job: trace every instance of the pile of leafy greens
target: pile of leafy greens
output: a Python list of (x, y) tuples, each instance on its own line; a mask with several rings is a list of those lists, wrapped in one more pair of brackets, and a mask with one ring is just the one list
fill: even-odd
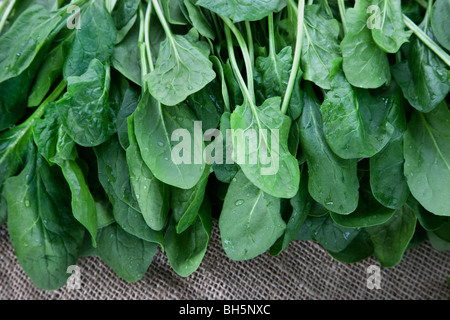
[[(69, 276), (67, 269), (81, 257), (98, 256), (126, 281), (137, 281), (145, 275), (158, 249), (166, 255), (175, 273), (187, 277), (199, 267), (211, 237), (212, 224), (218, 222), (223, 248), (230, 259), (247, 260), (269, 251), (274, 256), (284, 251), (291, 241), (316, 241), (335, 259), (349, 264), (374, 256), (384, 268), (397, 266), (406, 251), (428, 240), (436, 250), (450, 250), (450, 114), (447, 97), (450, 86), (450, 39), (447, 27), (450, 14), (449, 0), (313, 0), (106, 0), (5, 0), (0, 5), (0, 224), (6, 223), (19, 264), (37, 287), (52, 290), (64, 286)], [(231, 146), (256, 162), (208, 161), (225, 159)], [(201, 136), (179, 154), (185, 161), (173, 161), (184, 136), (196, 136)], [(267, 175), (263, 153), (278, 164), (278, 169)], [(226, 135), (228, 130), (242, 131), (244, 139), (233, 139)], [(258, 133), (248, 140), (256, 145), (246, 147), (245, 132)], [(278, 132), (272, 138), (263, 132)]]

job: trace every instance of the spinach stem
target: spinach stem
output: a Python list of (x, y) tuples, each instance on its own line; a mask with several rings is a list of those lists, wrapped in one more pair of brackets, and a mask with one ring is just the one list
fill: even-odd
[(1, 16), (0, 25), (0, 32), (1, 32), (6, 22), (8, 17), (11, 12), (16, 1), (17, 0), (11, 0), (6, 6), (4, 14)]
[(345, 5), (344, 0), (338, 0), (338, 4), (341, 20), (343, 26), (344, 34), (348, 33), (348, 30), (345, 17)]
[(254, 98), (255, 94), (254, 93), (253, 72), (251, 60), (249, 52), (248, 47), (242, 35), (235, 25), (231, 21), (231, 20), (226, 17), (220, 16), (225, 23), (229, 30), (231, 30), (235, 36), (241, 49), (244, 60), (246, 70), (247, 78), (247, 86), (246, 88), (253, 104), (255, 102)]
[(315, 0), (308, 0), (307, 6), (308, 5), (312, 5), (314, 1)]
[(300, 63), (302, 47), (303, 34), (304, 14), (304, 10), (305, 0), (299, 0), (298, 14), (297, 33), (296, 45), (295, 50), (293, 63), (291, 72), (289, 80), (281, 108), (282, 113), (286, 114), (297, 77), (298, 71), (300, 67)]
[(268, 22), (269, 40), (269, 49), (270, 53), (272, 56), (276, 56), (276, 49), (274, 31), (274, 18), (273, 13), (268, 16)]
[(429, 0), (428, 2), (426, 11), (424, 19), (425, 24), (424, 28), (425, 34), (428, 30), (428, 28), (430, 17), (431, 19), (432, 5), (432, 0)]
[(407, 27), (411, 30), (412, 30), (415, 35), (430, 49), (445, 63), (450, 67), (450, 56), (441, 48), (430, 38), (426, 35), (426, 33), (405, 15), (403, 13), (403, 19)]
[[(139, 8), (139, 14), (140, 24), (138, 40), (138, 46), (140, 55), (141, 69), (141, 77), (142, 93), (146, 91), (147, 90), (147, 86), (145, 80), (144, 82), (144, 77), (148, 72), (147, 60), (146, 53), (146, 46), (144, 41), (145, 33), (145, 20), (142, 5), (140, 5)], [(147, 5), (151, 6), (151, 2)]]
[(174, 49), (176, 55), (178, 56), (178, 54), (172, 32), (166, 20), (163, 12), (160, 6), (159, 5), (158, 0), (152, 0), (153, 5), (155, 9), (155, 11), (160, 21), (165, 33), (171, 44), (173, 49)]
[(150, 71), (154, 71), (153, 58), (152, 60), (151, 45), (149, 37), (150, 25), (150, 24), (152, 9), (152, 4), (148, 3), (145, 16), (145, 29), (144, 31), (145, 45), (147, 53), (147, 59), (149, 66)]
[(252, 70), (254, 67), (254, 51), (253, 38), (250, 23), (249, 21), (245, 21), (245, 25), (247, 37), (248, 47), (249, 45), (249, 51), (251, 66)]

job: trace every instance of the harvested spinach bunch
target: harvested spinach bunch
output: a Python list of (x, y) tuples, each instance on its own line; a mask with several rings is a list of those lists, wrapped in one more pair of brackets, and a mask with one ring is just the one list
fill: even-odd
[(207, 249), (213, 223), (218, 221), (224, 252), (233, 260), (250, 259), (264, 253), (279, 254), (293, 241), (316, 241), (339, 262), (352, 263), (374, 256), (384, 268), (398, 265), (405, 251), (427, 241), (437, 250), (450, 250), (450, 113), (447, 98), (450, 86), (450, 44), (447, 21), (450, 16), (449, 1), (343, 0), (156, 0), (4, 0), (0, 2), (0, 223), (6, 223), (18, 262), (37, 287), (50, 290), (65, 286), (70, 268), (81, 257), (97, 255), (127, 282), (142, 279), (158, 249), (165, 253), (175, 273), (187, 277), (199, 267)]

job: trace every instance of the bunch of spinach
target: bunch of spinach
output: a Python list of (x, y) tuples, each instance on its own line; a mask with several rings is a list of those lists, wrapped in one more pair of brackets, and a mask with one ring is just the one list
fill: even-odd
[[(383, 267), (397, 266), (406, 251), (428, 240), (436, 250), (450, 250), (450, 112), (447, 98), (450, 87), (450, 41), (445, 25), (450, 13), (449, 0), (422, 1), (404, 0), (308, 0), (140, 0), (26, 0), (3, 0), (0, 5), (0, 224), (6, 222), (18, 262), (37, 287), (50, 290), (62, 287), (70, 275), (66, 271), (81, 257), (97, 255), (126, 281), (137, 281), (145, 275), (158, 248), (166, 254), (174, 272), (187, 277), (198, 268), (206, 253), (213, 222), (218, 221), (224, 251), (233, 260), (251, 259), (267, 251), (274, 256), (284, 251), (292, 240), (318, 242), (334, 259), (351, 264), (374, 255)], [(243, 133), (244, 140), (226, 134), (230, 130)], [(267, 167), (277, 162), (276, 171)], [(245, 161), (238, 161), (238, 149)], [(184, 140), (193, 136), (193, 145)]]

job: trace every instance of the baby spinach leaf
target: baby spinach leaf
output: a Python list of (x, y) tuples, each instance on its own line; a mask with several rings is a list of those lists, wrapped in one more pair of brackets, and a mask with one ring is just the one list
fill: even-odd
[(302, 55), (301, 66), (304, 73), (303, 78), (312, 82), (324, 89), (330, 89), (330, 74), (333, 60), (341, 56), (341, 52), (339, 44), (340, 25), (337, 20), (320, 15), (321, 6), (317, 5), (309, 5), (305, 7), (304, 26), (304, 33), (302, 45)]
[(51, 36), (52, 31), (56, 28), (62, 17), (51, 13), (43, 7), (39, 5), (32, 5), (23, 12), (8, 30), (0, 38), (0, 68), (2, 72), (0, 76), (0, 83), (18, 76), (24, 72), (31, 64), (38, 53), (53, 36)]
[(448, 195), (450, 191), (450, 112), (444, 100), (436, 109), (429, 113), (420, 113), (416, 111), (412, 115), (406, 132), (404, 137), (405, 175), (412, 194), (427, 210), (437, 215), (450, 216), (450, 199)]
[(267, 251), (284, 232), (286, 225), (280, 214), (280, 200), (264, 192), (256, 187), (248, 180), (243, 172), (239, 171), (231, 183), (224, 201), (223, 208), (219, 220), (219, 226), (221, 233), (222, 245), (228, 257), (234, 260), (245, 260), (253, 258)]
[(198, 32), (191, 32), (186, 35), (167, 35), (167, 37), (161, 44), (157, 61), (154, 70), (147, 75), (145, 79), (148, 83), (150, 94), (163, 104), (169, 106), (173, 106), (183, 101), (190, 95), (198, 91), (204, 87), (215, 78), (215, 73), (212, 68), (212, 64), (208, 58), (209, 50), (205, 44), (198, 40)]
[(48, 290), (54, 290), (63, 286), (68, 278), (67, 267), (76, 263), (81, 247), (84, 232), (82, 227), (72, 216), (68, 201), (70, 197), (65, 183), (57, 169), (49, 167), (44, 159), (32, 151), (25, 168), (18, 176), (9, 178), (4, 185), (4, 190), (8, 206), (8, 228), (12, 245), (19, 262), (22, 267), (34, 284), (40, 288)]
[(126, 151), (126, 157), (130, 173), (131, 184), (144, 219), (148, 226), (154, 230), (162, 230), (165, 224), (169, 211), (169, 187), (160, 181), (156, 179), (150, 170), (143, 161), (134, 133), (134, 128), (133, 115), (128, 120), (128, 125), (130, 144)]
[(193, 223), (198, 215), (201, 204), (202, 205), (210, 171), (210, 167), (206, 166), (203, 174), (199, 182), (191, 189), (182, 189), (174, 187), (171, 188), (171, 206), (172, 214), (176, 223), (176, 229), (177, 233), (182, 233)]
[(116, 38), (116, 31), (112, 17), (108, 12), (103, 1), (89, 1), (87, 7), (83, 10), (80, 28), (75, 30), (75, 38), (65, 62), (63, 72), (65, 80), (71, 76), (79, 76), (83, 74), (87, 71), (90, 64), (93, 59), (97, 59), (103, 64), (108, 64), (113, 51)]
[(164, 241), (166, 253), (171, 266), (176, 273), (183, 277), (187, 277), (197, 270), (202, 261), (206, 251), (211, 234), (211, 210), (209, 202), (205, 200), (201, 206), (199, 213), (192, 225), (181, 233), (176, 230), (178, 225), (173, 216), (166, 231)]
[(369, 175), (365, 175), (360, 182), (360, 195), (358, 205), (355, 211), (348, 215), (344, 215), (333, 213), (330, 214), (332, 219), (339, 225), (350, 228), (363, 228), (383, 224), (391, 218), (396, 210), (387, 208), (378, 202), (373, 196), (369, 181)]
[(331, 149), (340, 157), (346, 159), (371, 157), (380, 151), (388, 142), (393, 134), (394, 128), (388, 121), (388, 114), (389, 110), (385, 107), (390, 105), (390, 99), (395, 99), (395, 97), (373, 97), (369, 91), (352, 87), (345, 77), (343, 72), (339, 69), (338, 60), (335, 60), (331, 76), (332, 79), (331, 84), (332, 90), (327, 92), (325, 100), (320, 108), (323, 119), (323, 126), (324, 134)]
[(137, 107), (139, 103), (140, 99), (140, 92), (132, 87), (128, 87), (125, 92), (116, 118), (116, 127), (118, 138), (122, 148), (126, 150), (129, 146), (128, 125), (128, 117), (133, 114)]
[(100, 257), (114, 272), (127, 281), (132, 282), (139, 281), (144, 276), (148, 269), (158, 248), (158, 245), (138, 238), (126, 232), (117, 224), (113, 224), (102, 229), (99, 234), (97, 252)]
[[(196, 163), (195, 154), (192, 154), (191, 140), (187, 141), (182, 137), (183, 141), (177, 143), (180, 139), (175, 130), (181, 130), (189, 139), (194, 138), (194, 124), (196, 118), (192, 111), (183, 103), (173, 107), (169, 107), (162, 105), (147, 92), (145, 92), (140, 102), (134, 115), (135, 123), (136, 138), (144, 161), (156, 178), (161, 181), (169, 185), (184, 189), (189, 189), (195, 186), (200, 179), (204, 171), (205, 165), (203, 161)], [(189, 153), (185, 162), (172, 161), (172, 155), (177, 152), (173, 149), (183, 142), (187, 144), (185, 152)], [(203, 138), (201, 147), (203, 151)]]
[(343, 227), (339, 225), (334, 222), (330, 215), (326, 215), (321, 217), (309, 217), (305, 222), (311, 231), (313, 237), (315, 241), (316, 241), (327, 250), (333, 252), (340, 252), (346, 249), (358, 235), (361, 229), (359, 228), (349, 228)]
[(189, 23), (188, 22), (183, 12), (185, 9), (181, 6), (183, 6), (183, 1), (177, 0), (161, 0), (164, 9), (164, 13), (166, 18), (170, 24), (179, 25), (186, 25)]
[(400, 135), (389, 142), (386, 147), (370, 159), (370, 183), (374, 197), (382, 204), (388, 208), (397, 209), (404, 205), (409, 195), (409, 190), (404, 173), (403, 136)]
[(287, 222), (286, 229), (284, 233), (275, 243), (270, 250), (271, 255), (276, 255), (280, 253), (285, 250), (291, 241), (294, 240), (300, 229), (307, 217), (311, 207), (312, 200), (308, 192), (308, 180), (307, 171), (305, 167), (301, 173), (300, 182), (300, 186), (296, 196), (289, 200), (292, 207), (292, 211), (289, 218)]
[(359, 184), (357, 174), (357, 160), (345, 160), (340, 158), (331, 151), (324, 137), (322, 119), (319, 110), (320, 105), (310, 87), (306, 89), (304, 96), (304, 108), (301, 120), (300, 140), (308, 167), (308, 189), (313, 199), (331, 211), (342, 214), (348, 214), (354, 211), (357, 207), (359, 195), (358, 192)]
[(417, 219), (413, 212), (406, 206), (404, 206), (396, 211), (392, 218), (383, 224), (365, 229), (369, 233), (374, 246), (374, 252), (377, 259), (383, 267), (390, 268), (396, 266), (400, 261), (404, 254), (408, 245), (414, 234)]
[(196, 4), (230, 19), (234, 22), (259, 20), (278, 10), (280, 5), (281, 0), (199, 0)]
[[(298, 191), (300, 175), (298, 163), (295, 157), (290, 154), (287, 144), (288, 136), (291, 122), (290, 118), (282, 113), (280, 109), (281, 101), (280, 97), (274, 97), (266, 100), (261, 106), (254, 110), (246, 100), (243, 105), (236, 107), (235, 111), (231, 114), (231, 127), (237, 135), (242, 134), (238, 139), (233, 138), (233, 142), (235, 162), (239, 164), (243, 172), (252, 183), (263, 191), (275, 197), (284, 198), (292, 198)], [(240, 155), (244, 157), (243, 161), (239, 159)]]
[(103, 65), (99, 60), (95, 59), (90, 63), (86, 72), (80, 76), (68, 77), (68, 83), (67, 92), (62, 99), (57, 102), (57, 110), (64, 128), (71, 137), (76, 143), (86, 147), (99, 145), (108, 140), (115, 131), (114, 120), (114, 114), (108, 103), (110, 79), (110, 69), (108, 65)]
[(132, 18), (136, 15), (140, 2), (140, 0), (118, 0), (115, 6), (113, 11), (111, 12), (111, 16), (114, 22), (116, 29), (119, 30), (125, 27)]
[(141, 70), (139, 58), (139, 52), (137, 43), (139, 34), (139, 24), (135, 23), (134, 27), (130, 30), (125, 38), (119, 44), (115, 46), (111, 58), (111, 65), (128, 79), (139, 85), (140, 85), (141, 81)]
[(436, 0), (433, 6), (433, 10), (431, 16), (431, 25), (434, 32), (436, 38), (439, 42), (445, 49), (450, 50), (450, 35), (447, 28), (446, 29), (447, 23), (447, 19), (450, 15), (450, 4), (448, 0)]
[(408, 42), (408, 40), (411, 35), (412, 31), (405, 31), (405, 25), (402, 17), (401, 0), (372, 0), (372, 4), (378, 7), (380, 11), (378, 13), (379, 25), (376, 25), (377, 21), (371, 21), (376, 23), (371, 30), (374, 41), (381, 49), (389, 53), (395, 53), (399, 50), (403, 43)]
[[(284, 47), (277, 55), (274, 50), (269, 50), (269, 54), (267, 57), (259, 56), (255, 62), (255, 71), (254, 75), (255, 79), (255, 87), (258, 94), (257, 96), (258, 100), (262, 103), (269, 98), (276, 97), (281, 97), (285, 95), (292, 67), (292, 47)], [(298, 119), (302, 110), (300, 83), (301, 74), (300, 74), (292, 94), (288, 110), (290, 116), (294, 119)]]
[(420, 224), (425, 230), (429, 231), (433, 231), (438, 229), (449, 219), (444, 216), (439, 216), (435, 215), (428, 211), (424, 209), (414, 197), (410, 196), (407, 201), (408, 206), (415, 214)]
[(391, 78), (388, 59), (386, 53), (381, 50), (374, 41), (372, 35), (371, 31), (367, 26), (368, 15), (365, 13), (371, 2), (370, 0), (355, 0), (355, 7), (347, 10), (345, 17), (347, 23), (348, 31), (340, 45), (343, 57), (343, 70), (348, 81), (351, 85), (361, 88), (377, 88), (390, 81)]
[[(436, 108), (441, 101), (445, 99), (450, 89), (450, 72), (442, 61), (424, 44), (414, 35), (411, 40), (411, 44), (407, 55), (407, 59), (392, 67), (392, 72), (395, 79), (401, 88), (405, 97), (413, 107), (422, 112), (429, 112)], [(431, 30), (427, 34), (432, 37)]]
[(203, 13), (200, 7), (195, 4), (196, 0), (184, 0), (184, 4), (188, 12), (189, 19), (191, 23), (198, 32), (203, 36), (212, 40), (216, 39), (215, 38), (215, 34), (212, 28), (207, 19)]
[(65, 58), (67, 54), (69, 41), (65, 40), (54, 48), (53, 50), (49, 52), (45, 60), (42, 65), (41, 65), (34, 81), (34, 84), (28, 97), (28, 107), (36, 107), (42, 102), (49, 91), (52, 85), (57, 79), (61, 74)]
[(363, 260), (372, 256), (374, 252), (374, 247), (370, 238), (370, 236), (365, 230), (361, 230), (353, 240), (346, 248), (339, 252), (334, 252), (328, 251), (329, 254), (335, 259), (341, 262), (346, 263), (355, 263)]

